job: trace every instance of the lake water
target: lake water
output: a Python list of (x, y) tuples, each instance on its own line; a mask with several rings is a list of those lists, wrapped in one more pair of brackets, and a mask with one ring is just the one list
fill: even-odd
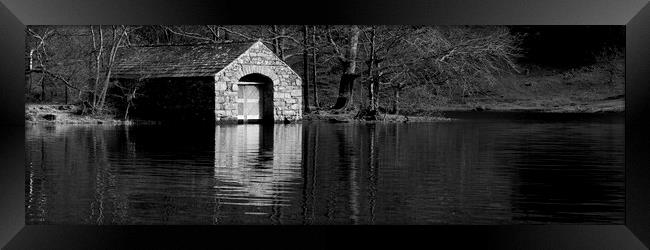
[(458, 120), (447, 122), (400, 124), (345, 124), (317, 123), (261, 125), (238, 125), (199, 127), (68, 125), (64, 126), (26, 126), (26, 224), (545, 224), (549, 223), (624, 224), (624, 119), (622, 115), (489, 114), (453, 114)]

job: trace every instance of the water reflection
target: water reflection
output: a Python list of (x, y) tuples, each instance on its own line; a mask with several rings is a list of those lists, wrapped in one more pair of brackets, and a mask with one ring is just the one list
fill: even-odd
[(95, 126), (27, 126), (26, 131), (26, 220), (28, 224), (501, 224), (524, 223), (623, 223), (623, 188), (624, 133), (622, 118), (590, 119), (525, 119), (500, 117), (468, 119), (445, 123), (399, 124), (340, 124), (320, 123), (194, 127), (135, 126), (131, 127)]
[(272, 206), (288, 206), (295, 190), (294, 186), (299, 184), (301, 176), (301, 160), (302, 156), (301, 141), (301, 125), (287, 125), (265, 126), (254, 124), (221, 127), (216, 127), (215, 136), (215, 196), (222, 205), (256, 206), (258, 210), (247, 214), (267, 214), (258, 207)]
[[(486, 224), (509, 222), (511, 218), (510, 205), (510, 173), (501, 170), (491, 156), (483, 157), (480, 152), (487, 147), (479, 136), (478, 131), (465, 127), (423, 124), (403, 125), (360, 125), (342, 126), (327, 124), (315, 124), (307, 130), (311, 132), (308, 148), (327, 147), (308, 155), (311, 170), (318, 173), (312, 177), (313, 190), (317, 190), (314, 207), (317, 219), (320, 213), (326, 216), (319, 223), (354, 224)], [(315, 158), (324, 158), (328, 161), (320, 161)]]

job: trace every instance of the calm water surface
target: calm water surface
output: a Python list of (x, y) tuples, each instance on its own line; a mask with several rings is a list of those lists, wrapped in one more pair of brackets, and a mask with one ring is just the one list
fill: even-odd
[(455, 114), (460, 119), (452, 122), (406, 124), (346, 124), (312, 123), (281, 125), (237, 125), (205, 127), (123, 126), (26, 126), (26, 220), (28, 224), (511, 224), (570, 223), (593, 224), (623, 224), (624, 215), (624, 117), (620, 115), (499, 115)]

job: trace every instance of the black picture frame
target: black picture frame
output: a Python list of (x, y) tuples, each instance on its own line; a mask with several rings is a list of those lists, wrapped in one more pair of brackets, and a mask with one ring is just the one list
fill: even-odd
[[(0, 245), (7, 249), (78, 249), (169, 248), (270, 247), (280, 248), (386, 247), (414, 248), (422, 245), (434, 248), (444, 245), (460, 248), (469, 246), (492, 249), (647, 249), (650, 244), (650, 174), (648, 155), (650, 142), (649, 123), (645, 117), (650, 114), (650, 38), (650, 8), (645, 0), (606, 1), (602, 0), (543, 1), (535, 0), (509, 0), (385, 1), (333, 1), (311, 2), (247, 1), (223, 1), (88, 0), (84, 1), (68, 0), (0, 0), (0, 114)], [(626, 205), (625, 225), (528, 225), (494, 226), (213, 226), (101, 226), (25, 225), (24, 130), (24, 25), (126, 24), (402, 24), (445, 25), (626, 25), (625, 142)]]

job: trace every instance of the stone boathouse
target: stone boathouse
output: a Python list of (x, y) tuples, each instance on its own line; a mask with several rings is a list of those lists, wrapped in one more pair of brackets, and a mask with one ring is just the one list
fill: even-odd
[(302, 119), (302, 84), (300, 76), (260, 41), (255, 42), (229, 42), (213, 44), (191, 45), (168, 45), (142, 46), (122, 48), (113, 68), (112, 81), (118, 86), (138, 86), (129, 117), (137, 119), (175, 121), (214, 121), (218, 123), (231, 122), (272, 121), (278, 122), (295, 121)]

